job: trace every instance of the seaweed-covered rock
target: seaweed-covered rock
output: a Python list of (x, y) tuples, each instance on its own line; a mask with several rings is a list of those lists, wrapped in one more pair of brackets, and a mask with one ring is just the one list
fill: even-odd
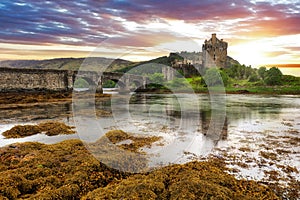
[[(269, 188), (253, 181), (242, 180), (238, 180), (233, 176), (226, 173), (225, 163), (219, 159), (212, 159), (202, 162), (192, 162), (180, 165), (178, 164), (165, 167), (144, 173), (127, 173), (111, 168), (99, 161), (107, 157), (112, 162), (117, 162), (121, 152), (124, 159), (120, 165), (129, 166), (134, 162), (143, 168), (147, 160), (140, 151), (140, 147), (147, 145), (151, 145), (153, 141), (157, 141), (159, 138), (145, 137), (137, 137), (121, 131), (109, 132), (106, 136), (99, 139), (88, 151), (80, 140), (68, 140), (55, 144), (48, 145), (34, 142), (19, 143), (0, 148), (0, 199), (7, 199), (125, 199), (227, 199), (279, 199)], [(119, 143), (119, 142), (129, 139), (138, 145), (132, 149), (118, 147)], [(90, 151), (99, 148), (106, 152), (96, 159)], [(116, 144), (107, 146), (103, 149), (103, 145), (110, 142)], [(111, 147), (115, 147), (120, 151), (112, 151)]]
[[(155, 136), (141, 137), (135, 136), (127, 133), (121, 130), (112, 130), (108, 132), (104, 135), (114, 144), (119, 144), (117, 145), (121, 148), (125, 150), (130, 150), (128, 151), (136, 152), (142, 147), (149, 147), (155, 142), (156, 142), (162, 138), (160, 137)], [(119, 143), (126, 140), (132, 141), (130, 143), (120, 144), (117, 143)]]
[[(13, 148), (9, 146), (0, 148), (0, 199), (23, 199), (27, 198), (32, 199), (78, 199), (88, 192), (100, 187), (103, 187), (114, 181), (120, 180), (129, 175), (110, 168), (101, 163), (97, 160), (88, 152), (83, 144), (80, 140), (68, 140), (55, 144), (47, 145), (34, 142), (30, 142), (14, 144)], [(24, 159), (30, 155), (30, 162)]]
[(40, 123), (38, 126), (41, 132), (44, 132), (46, 135), (51, 136), (62, 134), (73, 134), (76, 132), (72, 130), (74, 127), (69, 126), (61, 122), (43, 122), (45, 123)]
[(269, 188), (261, 185), (253, 181), (239, 180), (224, 172), (225, 169), (217, 159), (204, 162), (193, 162), (182, 165), (174, 165), (162, 168), (146, 174), (141, 174), (133, 175), (128, 178), (123, 180), (117, 184), (109, 184), (108, 186), (94, 190), (82, 198), (86, 200), (95, 199), (167, 199), (229, 199), (273, 199), (279, 199)]
[(73, 134), (76, 132), (72, 130), (74, 127), (69, 126), (61, 122), (54, 122), (48, 121), (50, 122), (44, 122), (37, 125), (19, 125), (15, 126), (9, 130), (3, 132), (3, 136), (7, 138), (20, 138), (37, 134), (41, 133), (45, 133), (46, 135), (51, 136), (62, 134)]
[(89, 151), (99, 160), (108, 166), (118, 170), (128, 172), (135, 173), (149, 170), (148, 161), (148, 155), (144, 152), (142, 148), (151, 146), (151, 145), (162, 138), (155, 136), (148, 136), (142, 137), (127, 133), (121, 130), (112, 130), (107, 132), (103, 137), (99, 138), (96, 142), (87, 144)]
[(20, 138), (33, 135), (40, 133), (40, 130), (38, 126), (34, 125), (18, 125), (11, 128), (11, 129), (4, 132), (3, 131), (3, 136), (7, 138)]

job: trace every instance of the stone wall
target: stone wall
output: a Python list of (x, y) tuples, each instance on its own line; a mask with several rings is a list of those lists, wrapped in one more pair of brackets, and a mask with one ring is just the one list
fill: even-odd
[(146, 77), (136, 75), (115, 73), (106, 72), (101, 75), (94, 71), (77, 71), (42, 69), (29, 69), (7, 68), (0, 68), (0, 92), (15, 91), (21, 91), (30, 90), (37, 91), (41, 90), (58, 91), (64, 91), (73, 89), (74, 81), (78, 78), (82, 78), (86, 80), (89, 84), (91, 89), (95, 89), (100, 92), (102, 91), (102, 85), (103, 81), (108, 79), (115, 80), (119, 81), (123, 83), (123, 87), (129, 87), (131, 83), (135, 83), (137, 87), (143, 87), (148, 83), (148, 78)]
[(9, 91), (14, 90), (18, 91), (21, 90), (52, 90), (56, 91), (65, 90), (73, 88), (73, 73), (65, 70), (50, 70), (28, 69), (22, 69), (4, 68), (0, 68), (0, 91)]
[(199, 71), (200, 66), (198, 65), (185, 64), (183, 65), (174, 65), (173, 67), (178, 73), (182, 73), (180, 74), (182, 75), (186, 78), (190, 78), (194, 76), (200, 76), (200, 71)]

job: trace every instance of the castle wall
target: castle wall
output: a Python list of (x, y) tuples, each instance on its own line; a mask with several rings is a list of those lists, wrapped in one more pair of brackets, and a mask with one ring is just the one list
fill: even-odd
[(200, 76), (200, 72), (198, 71), (197, 66), (186, 64), (182, 64), (184, 65), (177, 65), (173, 66), (174, 69), (183, 73), (181, 74), (186, 78), (190, 78), (194, 76)]

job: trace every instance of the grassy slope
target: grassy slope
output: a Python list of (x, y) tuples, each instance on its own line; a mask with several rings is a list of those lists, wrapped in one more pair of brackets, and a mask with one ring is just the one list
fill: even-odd
[[(260, 82), (250, 82), (247, 80), (231, 80), (231, 83), (227, 86), (225, 88), (226, 92), (229, 93), (240, 93), (261, 94), (300, 94), (300, 77), (298, 77), (284, 76), (289, 78), (290, 79), (284, 78), (283, 81), (282, 85), (278, 86), (266, 86), (264, 85)], [(200, 93), (205, 92), (203, 93), (208, 92), (208, 89), (202, 85), (199, 84), (201, 78), (188, 78), (187, 80), (192, 86), (195, 91)]]
[(78, 70), (81, 66), (82, 68), (80, 69), (87, 70), (98, 70), (101, 68), (109, 68), (105, 71), (114, 71), (128, 66), (132, 64), (132, 62), (126, 60), (116, 59), (103, 58), (99, 57), (100, 58), (62, 58), (46, 60), (15, 60), (1, 61), (0, 63), (0, 67), (19, 68), (31, 68), (48, 69), (71, 70)]

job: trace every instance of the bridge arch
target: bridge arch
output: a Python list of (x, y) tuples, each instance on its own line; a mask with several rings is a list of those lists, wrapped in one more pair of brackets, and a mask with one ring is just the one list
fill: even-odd
[(90, 86), (95, 86), (96, 85), (95, 81), (88, 77), (81, 77), (77, 78), (75, 81), (74, 79), (74, 83), (76, 80), (82, 79), (86, 81)]
[[(87, 89), (92, 90), (98, 87), (97, 86), (97, 85), (95, 81), (88, 77), (80, 76), (82, 77), (78, 77), (74, 78), (73, 83), (73, 88), (89, 88)], [(85, 81), (82, 81), (83, 80)]]
[(137, 89), (141, 87), (143, 87), (144, 84), (143, 81), (137, 80), (133, 80), (131, 81), (134, 85), (134, 88)]
[(109, 80), (113, 81), (117, 84), (115, 85), (118, 86), (121, 88), (126, 88), (127, 87), (124, 81), (113, 78), (108, 78), (104, 77), (102, 80), (102, 86), (103, 84), (103, 83)]
[(96, 82), (93, 82), (95, 81), (88, 77), (80, 77), (83, 79), (87, 82), (88, 82), (90, 86), (96, 86), (97, 85)]

